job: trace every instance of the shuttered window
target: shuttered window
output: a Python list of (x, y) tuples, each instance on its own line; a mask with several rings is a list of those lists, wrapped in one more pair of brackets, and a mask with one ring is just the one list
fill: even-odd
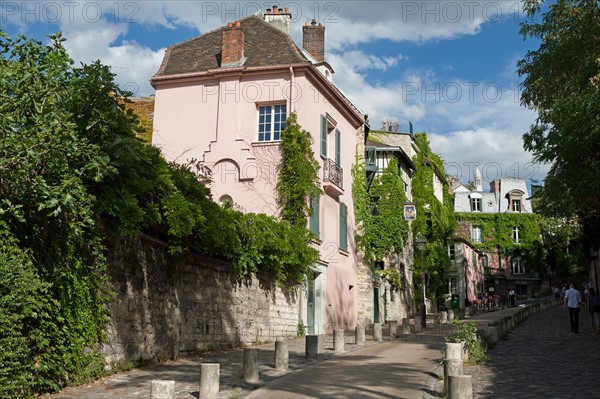
[(348, 237), (347, 214), (347, 207), (345, 203), (340, 202), (340, 225), (339, 223), (340, 228), (339, 247), (341, 250), (348, 251)]
[(314, 235), (318, 240), (320, 237), (319, 220), (320, 214), (319, 216), (320, 210), (320, 195), (315, 196), (311, 197), (310, 205), (310, 209), (311, 213), (309, 219), (309, 229)]
[(327, 158), (328, 154), (327, 148), (328, 146), (328, 138), (327, 123), (327, 119), (325, 115), (321, 115), (321, 138), (320, 153), (321, 157), (326, 158)]
[(338, 166), (341, 166), (341, 135), (340, 131), (336, 128), (335, 135), (335, 161)]

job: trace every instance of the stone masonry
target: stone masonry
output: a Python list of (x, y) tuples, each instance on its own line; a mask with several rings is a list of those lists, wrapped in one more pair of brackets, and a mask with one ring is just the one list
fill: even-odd
[(241, 282), (233, 281), (226, 263), (187, 252), (177, 255), (170, 255), (164, 243), (145, 236), (121, 240), (109, 247), (109, 273), (115, 297), (110, 305), (111, 317), (107, 327), (107, 338), (101, 349), (107, 364), (125, 360), (176, 358), (181, 355), (270, 341), (280, 337), (295, 337), (297, 333), (298, 307), (296, 291), (287, 292), (273, 286), (267, 281), (260, 281), (255, 278)]

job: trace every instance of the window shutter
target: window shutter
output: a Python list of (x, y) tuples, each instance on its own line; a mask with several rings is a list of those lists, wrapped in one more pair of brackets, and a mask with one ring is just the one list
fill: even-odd
[(347, 216), (347, 207), (345, 203), (340, 202), (340, 230), (339, 247), (341, 250), (348, 251), (348, 240), (347, 233), (348, 235)]
[(321, 157), (326, 158), (327, 158), (327, 120), (325, 116), (321, 114), (321, 140), (320, 153)]
[(336, 128), (335, 137), (335, 161), (338, 166), (342, 165), (341, 164), (341, 135), (340, 131)]
[(311, 214), (309, 220), (309, 229), (314, 235), (318, 240), (320, 237), (319, 225), (320, 201), (320, 195), (315, 196), (311, 197), (310, 204), (310, 208)]

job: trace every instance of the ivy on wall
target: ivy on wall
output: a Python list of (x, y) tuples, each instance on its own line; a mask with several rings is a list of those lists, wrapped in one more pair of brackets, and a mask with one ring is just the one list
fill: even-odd
[(409, 229), (408, 224), (403, 215), (403, 205), (407, 200), (403, 182), (399, 173), (398, 159), (392, 158), (383, 173), (374, 179), (369, 192), (367, 192), (366, 175), (364, 165), (360, 162), (356, 162), (352, 172), (354, 180), (353, 185), (353, 196), (357, 226), (356, 235), (356, 241), (360, 250), (364, 252), (364, 261), (373, 268), (376, 262), (396, 253), (401, 253), (403, 246), (407, 239)]
[(281, 159), (278, 170), (277, 195), (277, 203), (281, 210), (281, 217), (294, 226), (306, 227), (308, 217), (310, 213), (309, 198), (322, 193), (318, 172), (319, 165), (315, 158), (312, 148), (312, 135), (298, 124), (296, 113), (291, 113), (286, 122), (286, 127), (281, 136)]
[[(416, 204), (417, 216), (416, 220), (412, 222), (412, 232), (415, 240), (419, 237), (425, 238), (427, 242), (424, 252), (424, 267), (427, 277), (427, 296), (439, 304), (443, 303), (446, 290), (446, 277), (450, 269), (450, 261), (448, 256), (447, 249), (457, 225), (454, 217), (453, 206), (453, 201), (445, 183), (443, 187), (443, 204), (434, 194), (434, 177), (435, 169), (443, 173), (443, 160), (431, 151), (429, 142), (425, 133), (416, 133), (415, 140), (419, 151), (413, 158), (416, 168), (412, 181), (413, 200)], [(413, 269), (413, 281), (421, 282), (420, 259), (415, 255), (415, 265)], [(421, 298), (422, 292), (419, 286), (414, 292), (415, 299)], [(415, 246), (415, 254), (419, 253)]]

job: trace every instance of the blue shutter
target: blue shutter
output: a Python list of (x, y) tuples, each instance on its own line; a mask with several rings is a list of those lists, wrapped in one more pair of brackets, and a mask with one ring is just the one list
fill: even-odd
[(340, 228), (339, 247), (341, 250), (348, 251), (348, 237), (347, 214), (347, 207), (345, 203), (340, 202)]
[(321, 138), (320, 153), (321, 157), (326, 158), (327, 158), (327, 120), (325, 116), (321, 114)]
[(309, 228), (310, 232), (314, 234), (315, 238), (319, 239), (320, 237), (319, 223), (320, 203), (320, 195), (316, 195), (311, 197), (310, 204), (310, 212), (311, 212), (309, 220)]
[(341, 166), (341, 135), (340, 131), (336, 128), (335, 137), (335, 161), (338, 166)]

